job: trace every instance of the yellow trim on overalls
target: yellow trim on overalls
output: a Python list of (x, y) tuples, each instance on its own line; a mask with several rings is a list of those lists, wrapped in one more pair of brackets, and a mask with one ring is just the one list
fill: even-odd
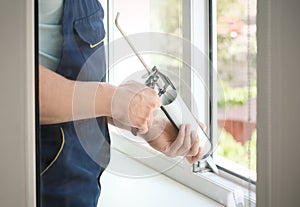
[(104, 38), (98, 42), (94, 44), (90, 44), (90, 48), (93, 48), (97, 46), (103, 42), (104, 40)]
[(61, 146), (58, 152), (55, 157), (52, 161), (40, 174), (41, 177), (45, 172), (47, 172), (50, 167), (54, 164), (60, 155), (65, 143), (65, 139), (64, 132), (62, 128), (60, 128), (62, 136), (62, 141)]

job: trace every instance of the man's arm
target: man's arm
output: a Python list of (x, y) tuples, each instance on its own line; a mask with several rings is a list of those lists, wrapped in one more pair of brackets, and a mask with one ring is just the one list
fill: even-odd
[[(106, 116), (111, 117), (124, 122), (128, 125), (141, 129), (146, 130), (148, 129), (148, 121), (153, 111), (160, 106), (160, 100), (154, 90), (137, 83), (128, 83), (118, 87), (112, 86), (111, 84), (99, 82), (86, 82), (69, 80), (58, 74), (40, 65), (39, 68), (39, 90), (40, 118), (41, 124), (50, 124), (95, 117)], [(129, 117), (125, 121), (124, 117)], [(121, 104), (125, 102), (129, 104)]]
[[(40, 114), (40, 120), (42, 124), (49, 124), (65, 122), (70, 121), (76, 119), (80, 119), (93, 117), (98, 116), (111, 116), (111, 106), (110, 106), (112, 94), (114, 93), (115, 87), (105, 83), (91, 82), (77, 82), (67, 79), (60, 75), (40, 65), (39, 68), (39, 92)], [(97, 89), (95, 96), (96, 105), (96, 109), (91, 107), (91, 101), (85, 99), (86, 97), (76, 100), (79, 103), (74, 103), (74, 94), (76, 83), (80, 88), (80, 94), (89, 94), (89, 90), (93, 89)], [(81, 107), (81, 113), (73, 114), (73, 106), (74, 104)], [(99, 100), (100, 95), (102, 101), (96, 101)]]

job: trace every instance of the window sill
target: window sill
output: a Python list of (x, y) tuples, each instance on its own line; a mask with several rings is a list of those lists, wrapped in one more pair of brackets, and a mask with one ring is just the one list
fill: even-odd
[[(255, 186), (251, 185), (251, 190), (249, 193), (248, 187), (249, 187), (248, 183), (242, 180), (232, 179), (231, 176), (222, 171), (218, 174), (209, 172), (201, 173), (192, 173), (192, 167), (185, 160), (179, 159), (170, 159), (154, 150), (146, 144), (144, 144), (135, 138), (127, 138), (132, 134), (130, 133), (126, 134), (113, 127), (111, 130), (112, 146), (119, 151), (124, 153), (128, 157), (153, 169), (156, 174), (163, 174), (195, 191), (225, 206), (232, 207), (230, 206), (236, 207), (240, 202), (244, 206), (256, 206), (256, 201)], [(132, 170), (127, 174), (137, 177), (145, 176), (145, 174)], [(148, 177), (154, 176), (150, 172), (147, 176)]]
[[(184, 206), (195, 207), (201, 206), (210, 207), (221, 207), (222, 205), (193, 190), (148, 167), (120, 152), (113, 148), (112, 153), (111, 161), (107, 169), (101, 177), (102, 190), (98, 207), (130, 206), (135, 207), (141, 206), (146, 207), (160, 206), (169, 207), (180, 207)], [(135, 177), (134, 174), (147, 175), (144, 177), (141, 176)], [(151, 175), (153, 176), (146, 176)]]

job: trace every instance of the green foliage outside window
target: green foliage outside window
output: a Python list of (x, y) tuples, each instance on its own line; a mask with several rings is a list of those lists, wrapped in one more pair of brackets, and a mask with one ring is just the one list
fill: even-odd
[(249, 144), (249, 140), (243, 145), (239, 142), (238, 142), (228, 133), (223, 129), (223, 130), (218, 141), (218, 145), (217, 152), (219, 156), (222, 156), (234, 162), (242, 165), (248, 168), (249, 166), (249, 162), (251, 160), (250, 165), (250, 169), (255, 171), (256, 169), (256, 153), (257, 135), (256, 130), (253, 131), (250, 146), (250, 152), (251, 156), (249, 161), (248, 152)]
[[(234, 87), (236, 88), (231, 87), (224, 81), (220, 81), (220, 83), (222, 87), (219, 87), (219, 93), (217, 94), (225, 94), (223, 95), (218, 97), (218, 108), (224, 108), (227, 106), (232, 106), (241, 105), (239, 106), (245, 105), (248, 101), (248, 87)], [(250, 88), (250, 98), (255, 98), (257, 95), (257, 89), (256, 84), (254, 81)]]

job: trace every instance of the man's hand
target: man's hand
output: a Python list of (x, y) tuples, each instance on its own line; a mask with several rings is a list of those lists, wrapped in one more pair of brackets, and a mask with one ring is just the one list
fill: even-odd
[(178, 131), (168, 120), (161, 118), (159, 119), (155, 119), (152, 124), (147, 133), (139, 136), (144, 138), (148, 142), (150, 146), (159, 151), (170, 157), (180, 156), (184, 156), (189, 163), (193, 163), (201, 159), (202, 154), (201, 149), (199, 145), (199, 139), (196, 133), (190, 130), (190, 125), (182, 125)]
[(156, 92), (152, 89), (142, 84), (133, 81), (129, 81), (117, 87), (113, 96), (112, 101), (112, 119), (124, 125), (134, 127), (139, 129), (141, 133), (146, 133), (150, 125), (152, 114), (156, 109), (160, 107), (161, 103), (160, 99)]

